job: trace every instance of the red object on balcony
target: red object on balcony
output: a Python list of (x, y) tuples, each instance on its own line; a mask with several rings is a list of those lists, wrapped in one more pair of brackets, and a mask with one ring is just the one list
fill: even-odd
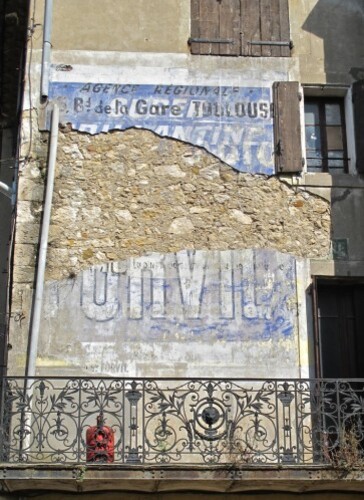
[(97, 462), (110, 463), (114, 462), (114, 431), (109, 427), (104, 424), (104, 419), (101, 413), (97, 418), (97, 425), (88, 428), (86, 432), (86, 444), (87, 448), (86, 457), (87, 462)]

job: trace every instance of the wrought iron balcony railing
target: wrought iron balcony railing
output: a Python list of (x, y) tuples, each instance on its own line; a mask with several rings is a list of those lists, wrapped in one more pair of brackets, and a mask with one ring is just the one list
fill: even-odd
[(49, 378), (24, 379), (9, 377), (1, 381), (0, 459), (2, 463), (53, 464), (82, 464), (100, 462), (151, 465), (177, 464), (190, 465), (195, 464), (240, 466), (332, 464), (349, 445), (361, 460), (361, 448), (364, 438), (363, 420), (364, 414), (364, 380), (252, 380), (202, 379), (180, 380), (175, 379)]

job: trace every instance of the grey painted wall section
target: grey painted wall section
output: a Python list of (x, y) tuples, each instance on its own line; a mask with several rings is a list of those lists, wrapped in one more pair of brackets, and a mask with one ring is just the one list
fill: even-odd
[(94, 375), (137, 376), (267, 376), (267, 361), (269, 361), (269, 376), (299, 377), (302, 362), (299, 358), (300, 344), (305, 337), (305, 290), (308, 278), (308, 266), (306, 261), (296, 259), (290, 255), (268, 250), (234, 250), (230, 251), (184, 251), (174, 254), (153, 254), (94, 267), (86, 270), (73, 280), (50, 282), (46, 285), (41, 340), (39, 348), (40, 364), (47, 359), (47, 368), (63, 364), (62, 372), (75, 370)]
[[(315, 82), (323, 80), (328, 83), (348, 83), (364, 77), (363, 32), (364, 28), (364, 4), (362, 0), (309, 0), (305, 2), (299, 2), (291, 0), (291, 11), (295, 17), (295, 21), (300, 29), (295, 38), (305, 43), (298, 43), (297, 55), (301, 58), (302, 74), (302, 80), (306, 82)], [(306, 4), (294, 10), (295, 3)]]
[(342, 256), (340, 260), (348, 260), (356, 262), (363, 261), (363, 255), (364, 251), (363, 246), (363, 225), (364, 203), (363, 189), (350, 189), (350, 187), (340, 188), (333, 187), (331, 192), (332, 216), (334, 222), (333, 227), (333, 238), (342, 241), (346, 241), (347, 253)]

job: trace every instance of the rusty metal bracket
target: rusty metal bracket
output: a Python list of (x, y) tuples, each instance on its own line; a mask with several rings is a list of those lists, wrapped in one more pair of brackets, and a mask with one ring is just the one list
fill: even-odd
[(292, 40), (288, 41), (248, 41), (247, 43), (250, 45), (254, 45), (263, 46), (267, 45), (268, 46), (288, 46), (292, 51), (292, 49), (294, 46)]
[(197, 43), (211, 43), (230, 44), (235, 44), (235, 41), (231, 39), (216, 39), (198, 38), (194, 38), (190, 37), (188, 40), (188, 44)]

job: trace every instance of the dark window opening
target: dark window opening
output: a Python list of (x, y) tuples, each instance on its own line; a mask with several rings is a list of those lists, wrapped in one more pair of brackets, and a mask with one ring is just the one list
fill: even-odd
[(317, 339), (318, 351), (317, 355), (318, 375), (327, 378), (364, 378), (364, 307), (364, 284), (350, 281), (342, 282), (319, 281), (317, 287), (317, 319), (318, 326)]
[(363, 360), (364, 352), (364, 285), (361, 280), (353, 280), (320, 279), (315, 282), (315, 299), (317, 319), (316, 326), (316, 353), (317, 375), (323, 379), (318, 382), (314, 399), (318, 409), (313, 417), (315, 456), (320, 460), (338, 464), (342, 457), (346, 460), (348, 445), (351, 453), (355, 453), (362, 460), (364, 447), (363, 406), (364, 395), (363, 388), (364, 368)]

